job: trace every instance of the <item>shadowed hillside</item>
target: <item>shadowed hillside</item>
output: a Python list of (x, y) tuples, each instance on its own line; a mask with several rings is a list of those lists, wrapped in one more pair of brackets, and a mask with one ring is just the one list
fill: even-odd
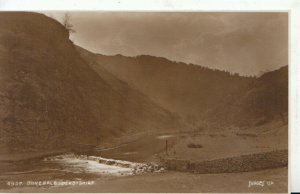
[(242, 126), (252, 126), (264, 124), (273, 120), (281, 120), (283, 124), (287, 124), (288, 120), (287, 118), (288, 110), (288, 65), (274, 71), (266, 73), (254, 80), (248, 85), (246, 87), (240, 88), (240, 90), (233, 95), (226, 98), (220, 103), (219, 107), (209, 113), (207, 117), (212, 119), (215, 122), (222, 122), (222, 124)]
[(118, 77), (137, 88), (152, 98), (156, 102), (172, 111), (177, 113), (190, 120), (196, 119), (207, 111), (215, 107), (220, 100), (236, 91), (241, 87), (249, 83), (253, 79), (237, 76), (239, 75), (231, 75), (227, 72), (205, 68), (200, 66), (170, 61), (164, 58), (149, 56), (145, 55), (134, 57), (127, 57), (119, 55), (113, 56), (106, 56), (97, 54), (97, 57), (99, 65), (111, 72)]
[(175, 117), (149, 100), (143, 95), (130, 89), (126, 84), (119, 82), (117, 87), (107, 79), (105, 73), (100, 76), (82, 60), (69, 38), (69, 33), (61, 24), (43, 15), (35, 13), (8, 13), (2, 12), (0, 16), (0, 131), (0, 152), (15, 152), (44, 149), (67, 147), (73, 143), (98, 144), (116, 137), (139, 132), (172, 129), (180, 126)]
[[(260, 78), (252, 77), (244, 77), (224, 71), (210, 69), (201, 66), (170, 61), (164, 58), (143, 55), (135, 57), (126, 57), (121, 55), (109, 56), (98, 54), (94, 54), (93, 60), (98, 63), (93, 65), (94, 70), (98, 68), (105, 69), (115, 75), (115, 76), (141, 91), (163, 107), (183, 117), (189, 123), (196, 127), (202, 128), (213, 124), (215, 126), (250, 126), (263, 124), (274, 119), (279, 119), (285, 122), (287, 113), (288, 79), (287, 66), (272, 72), (265, 73)], [(82, 49), (78, 48), (82, 53)]]

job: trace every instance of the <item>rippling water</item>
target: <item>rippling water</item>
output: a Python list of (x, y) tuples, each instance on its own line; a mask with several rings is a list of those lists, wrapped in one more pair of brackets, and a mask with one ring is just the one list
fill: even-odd
[(132, 175), (134, 171), (134, 168), (137, 167), (142, 166), (140, 167), (146, 166), (143, 164), (117, 160), (102, 158), (103, 157), (87, 156), (80, 156), (73, 154), (63, 154), (65, 155), (61, 155), (53, 157), (49, 157), (44, 159), (43, 162), (48, 163), (56, 163), (64, 167), (62, 171), (69, 172), (77, 174), (75, 173), (90, 173), (98, 175), (117, 176), (128, 175)]
[[(93, 180), (100, 177), (104, 178), (114, 176), (128, 176), (145, 172), (154, 167), (144, 164), (118, 160), (108, 159), (100, 157), (92, 156), (77, 155), (70, 153), (64, 154), (45, 158), (41, 159), (35, 159), (15, 162), (7, 163), (1, 166), (0, 185), (0, 189), (5, 189), (10, 187), (7, 185), (8, 181), (16, 182), (39, 181), (51, 181), (55, 180), (60, 181)], [(159, 171), (162, 169), (153, 169)]]

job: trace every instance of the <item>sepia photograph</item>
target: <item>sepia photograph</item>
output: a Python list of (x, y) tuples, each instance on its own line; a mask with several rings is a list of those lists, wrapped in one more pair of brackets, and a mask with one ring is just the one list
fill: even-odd
[(163, 11), (0, 11), (0, 193), (230, 193), (288, 193), (288, 132), (289, 116), (288, 112), (289, 82), (289, 12), (253, 12)]

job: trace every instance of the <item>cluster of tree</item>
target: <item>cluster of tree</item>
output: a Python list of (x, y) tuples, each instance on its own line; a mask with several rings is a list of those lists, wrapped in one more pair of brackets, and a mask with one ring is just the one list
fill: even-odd
[(71, 23), (71, 17), (69, 13), (65, 13), (65, 15), (64, 15), (62, 23), (65, 28), (70, 32), (68, 33), (75, 33), (76, 31), (75, 32), (74, 27)]

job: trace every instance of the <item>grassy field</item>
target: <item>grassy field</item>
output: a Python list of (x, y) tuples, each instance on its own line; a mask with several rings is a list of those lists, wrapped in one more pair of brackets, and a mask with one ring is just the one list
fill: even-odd
[[(105, 150), (97, 153), (105, 157), (133, 161), (143, 162), (152, 161), (156, 162), (164, 158), (170, 158), (203, 161), (249, 154), (279, 150), (283, 150), (288, 148), (288, 126), (279, 121), (266, 124), (258, 127), (246, 129), (231, 129), (215, 131), (199, 131), (164, 134), (149, 134), (133, 139), (129, 140), (124, 144), (114, 149)], [(168, 141), (168, 148), (166, 153), (166, 141)]]

